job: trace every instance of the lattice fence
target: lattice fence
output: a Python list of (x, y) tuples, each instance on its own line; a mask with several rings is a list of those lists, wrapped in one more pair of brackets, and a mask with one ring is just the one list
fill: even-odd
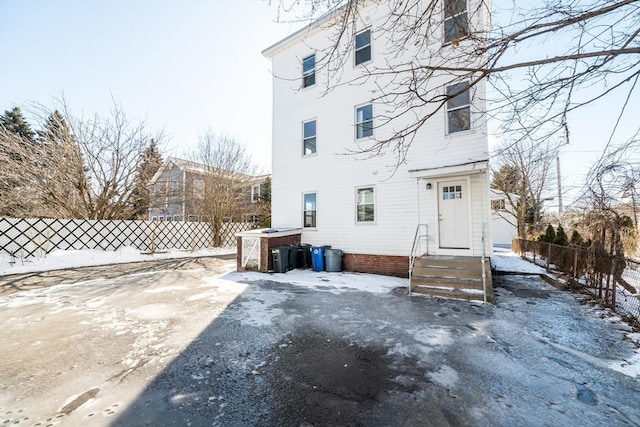
[[(66, 250), (73, 249), (90, 249), (115, 250), (129, 245), (143, 251), (156, 251), (174, 249), (192, 250), (213, 247), (213, 234), (210, 225), (205, 222), (189, 222), (173, 221), (169, 222), (93, 220), (71, 219), (53, 219), (39, 218), (33, 219), (0, 217), (0, 252), (17, 257), (43, 256), (56, 249)], [(255, 223), (224, 223), (221, 232), (222, 246), (232, 247), (236, 245), (235, 233), (255, 228)]]

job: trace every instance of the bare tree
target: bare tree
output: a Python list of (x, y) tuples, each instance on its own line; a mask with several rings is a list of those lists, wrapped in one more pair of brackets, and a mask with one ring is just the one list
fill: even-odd
[[(456, 91), (447, 93), (443, 88), (465, 81), (471, 89), (488, 83), (490, 96), (486, 113), (499, 119), (503, 130), (513, 144), (530, 141), (543, 142), (551, 137), (568, 143), (570, 136), (570, 114), (609, 96), (627, 100), (640, 97), (637, 83), (640, 76), (640, 0), (555, 0), (503, 3), (496, 3), (489, 23), (489, 3), (481, 0), (298, 0), (292, 2), (278, 1), (280, 20), (315, 21), (309, 31), (319, 26), (332, 28), (333, 37), (329, 47), (309, 46), (316, 50), (316, 68), (325, 74), (328, 92), (339, 85), (354, 85), (373, 79), (378, 86), (372, 101), (388, 106), (379, 118), (379, 127), (388, 127), (389, 133), (379, 133), (375, 143), (360, 150), (372, 156), (390, 150), (395, 153), (397, 164), (403, 163), (417, 131), (460, 93)], [(354, 77), (344, 77), (344, 71), (354, 47), (356, 31), (372, 24), (372, 37), (379, 40), (380, 55), (385, 59), (368, 64)], [(371, 8), (387, 8), (383, 21), (368, 25), (365, 12)], [(626, 101), (621, 107), (621, 114), (628, 105)]]
[(210, 130), (200, 136), (196, 150), (189, 155), (190, 159), (203, 165), (204, 198), (194, 200), (201, 215), (210, 223), (214, 234), (214, 246), (221, 246), (223, 237), (222, 232), (222, 222), (238, 217), (242, 211), (245, 203), (249, 202), (247, 192), (251, 178), (255, 175), (256, 169), (244, 146), (231, 136), (216, 133)]
[(551, 172), (558, 150), (558, 145), (551, 143), (539, 144), (532, 141), (525, 145), (524, 140), (517, 144), (507, 143), (498, 150), (497, 159), (499, 166), (493, 172), (492, 188), (501, 192), (510, 208), (500, 212), (506, 220), (517, 227), (519, 238), (526, 238), (531, 231), (539, 231), (541, 212), (544, 201), (548, 199), (547, 195), (552, 193), (551, 186), (555, 180)]
[(23, 137), (0, 126), (0, 160), (4, 163), (0, 175), (2, 190), (0, 194), (0, 210), (4, 215), (63, 217), (95, 219), (130, 219), (133, 215), (137, 169), (142, 153), (152, 140), (161, 141), (161, 135), (151, 135), (146, 131), (144, 122), (129, 121), (122, 108), (115, 103), (108, 117), (96, 115), (89, 119), (77, 118), (71, 115), (67, 106), (62, 100), (60, 111), (46, 112), (37, 140), (28, 144)]
[(582, 222), (583, 227), (587, 229), (591, 237), (593, 250), (602, 253), (607, 253), (621, 257), (625, 254), (634, 254), (638, 252), (640, 235), (638, 231), (637, 220), (638, 203), (640, 199), (638, 184), (640, 180), (640, 140), (637, 136), (621, 145), (613, 148), (593, 166), (588, 175), (586, 189), (580, 199), (580, 204), (585, 213), (585, 218)]
[(86, 184), (77, 189), (87, 217), (91, 219), (128, 219), (134, 216), (132, 207), (138, 167), (143, 152), (150, 145), (152, 140), (158, 143), (162, 140), (162, 134), (153, 135), (148, 132), (144, 121), (131, 121), (120, 106), (115, 102), (108, 116), (95, 115), (89, 119), (76, 119), (70, 115), (66, 106), (64, 109), (74, 135), (83, 157), (87, 177)]

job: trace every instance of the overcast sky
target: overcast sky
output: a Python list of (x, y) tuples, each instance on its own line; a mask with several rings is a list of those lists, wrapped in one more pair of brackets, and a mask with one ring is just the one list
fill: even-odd
[[(258, 165), (266, 172), (271, 169), (271, 78), (268, 60), (261, 55), (262, 50), (298, 29), (301, 25), (276, 23), (277, 7), (259, 0), (160, 1), (90, 1), (0, 0), (0, 113), (17, 105), (27, 110), (31, 101), (53, 107), (55, 98), (64, 95), (74, 114), (106, 113), (115, 98), (131, 118), (145, 119), (150, 130), (165, 130), (169, 138), (163, 154), (181, 156), (196, 144), (198, 136), (209, 128), (236, 136), (245, 144)], [(624, 101), (620, 92), (618, 98), (610, 97), (597, 106), (581, 110), (571, 117), (572, 145), (562, 150), (563, 184), (567, 189), (578, 188), (589, 168), (600, 156)], [(624, 118), (618, 132), (621, 139), (640, 123), (640, 99), (632, 99), (630, 112)], [(495, 17), (509, 16), (508, 10), (514, 3), (498, 1), (493, 4), (499, 12)]]

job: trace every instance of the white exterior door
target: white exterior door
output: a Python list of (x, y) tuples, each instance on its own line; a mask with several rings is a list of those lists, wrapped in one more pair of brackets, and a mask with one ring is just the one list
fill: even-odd
[(439, 244), (440, 248), (453, 249), (470, 249), (469, 228), (469, 219), (468, 186), (466, 180), (452, 180), (438, 182), (438, 209), (439, 231)]

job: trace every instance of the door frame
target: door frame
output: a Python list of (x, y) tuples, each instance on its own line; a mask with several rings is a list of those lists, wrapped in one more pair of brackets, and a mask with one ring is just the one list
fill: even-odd
[[(435, 236), (436, 249), (436, 254), (445, 255), (450, 255), (471, 256), (473, 252), (473, 230), (472, 226), (473, 222), (473, 213), (471, 209), (471, 178), (469, 175), (457, 176), (453, 175), (448, 177), (444, 176), (433, 180), (435, 184), (435, 190), (434, 194), (435, 202), (434, 206), (435, 212), (436, 231)], [(466, 198), (467, 202), (468, 238), (469, 238), (468, 245), (469, 247), (465, 249), (447, 248), (440, 248), (440, 225), (439, 216), (441, 199), (440, 201), (440, 184), (444, 182), (455, 181), (465, 181), (468, 197)]]

